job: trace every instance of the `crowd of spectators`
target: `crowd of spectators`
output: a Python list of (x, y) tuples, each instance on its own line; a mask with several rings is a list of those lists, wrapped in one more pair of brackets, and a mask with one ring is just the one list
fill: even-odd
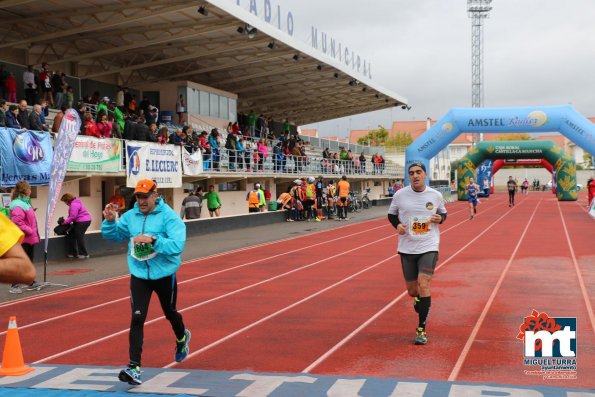
[[(139, 104), (135, 95), (126, 86), (119, 86), (114, 101), (98, 92), (85, 96), (75, 106), (81, 120), (80, 135), (101, 138), (113, 138), (183, 146), (189, 153), (202, 152), (205, 169), (218, 171), (224, 157), (228, 171), (263, 172), (266, 164), (271, 164), (274, 172), (287, 172), (288, 161), (292, 161), (291, 172), (297, 173), (307, 170), (312, 163), (306, 152), (306, 143), (299, 136), (294, 126), (286, 118), (282, 124), (263, 114), (258, 115), (252, 110), (247, 114), (240, 112), (237, 121), (228, 123), (227, 128), (198, 131), (188, 125), (160, 123), (159, 110), (144, 96)], [(26, 96), (16, 104), (9, 104), (10, 99), (16, 99), (13, 94), (14, 76), (0, 65), (0, 126), (58, 133), (66, 110), (73, 106), (74, 99), (71, 86), (66, 82), (65, 74), (50, 70), (49, 64), (44, 62), (37, 71), (30, 65), (22, 76)], [(327, 147), (322, 154), (322, 159), (316, 158), (317, 167), (321, 172), (338, 174), (351, 173), (382, 173), (384, 169), (384, 158), (376, 153), (368, 160), (364, 154), (355, 155), (341, 146), (338, 152), (332, 154)], [(179, 123), (186, 119), (178, 114), (187, 111), (183, 95), (176, 102)], [(50, 106), (59, 109), (51, 125), (46, 121)], [(33, 105), (29, 112), (28, 105)]]

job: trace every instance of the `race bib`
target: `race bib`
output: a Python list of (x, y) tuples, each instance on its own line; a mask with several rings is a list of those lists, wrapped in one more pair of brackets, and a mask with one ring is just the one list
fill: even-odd
[(430, 230), (430, 224), (431, 224), (430, 220), (431, 216), (412, 216), (409, 220), (409, 226), (408, 224), (409, 231), (409, 235), (413, 237), (426, 237)]
[(157, 254), (153, 248), (153, 244), (149, 243), (134, 243), (132, 237), (130, 246), (131, 248), (130, 255), (137, 260), (141, 261), (145, 261), (154, 258)]

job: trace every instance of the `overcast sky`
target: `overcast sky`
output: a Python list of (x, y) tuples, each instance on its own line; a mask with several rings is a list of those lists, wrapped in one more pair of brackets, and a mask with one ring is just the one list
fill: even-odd
[[(391, 120), (424, 120), (428, 117), (439, 120), (452, 107), (471, 107), (471, 20), (467, 17), (467, 0), (270, 0), (273, 4), (293, 13), (299, 38), (308, 39), (313, 24), (371, 61), (373, 80), (407, 99), (412, 108), (409, 112), (398, 108), (308, 125), (302, 128), (317, 128), (321, 136), (335, 135), (346, 136), (349, 129), (375, 128), (380, 124), (390, 129)], [(595, 116), (595, 0), (493, 0), (490, 16), (484, 23), (484, 107), (540, 106), (571, 103), (584, 116)]]

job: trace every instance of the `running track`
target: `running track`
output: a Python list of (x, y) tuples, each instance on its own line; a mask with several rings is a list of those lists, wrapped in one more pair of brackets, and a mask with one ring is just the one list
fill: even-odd
[[(178, 274), (179, 288), (178, 309), (183, 313), (186, 326), (193, 331), (190, 357), (181, 364), (172, 363), (173, 335), (156, 302), (153, 298), (145, 330), (143, 367), (312, 374), (548, 386), (595, 389), (595, 246), (593, 237), (595, 225), (581, 204), (586, 200), (559, 203), (550, 193), (533, 193), (526, 197), (518, 196), (515, 208), (509, 208), (503, 193), (481, 202), (476, 220), (468, 220), (467, 202), (448, 203), (449, 217), (441, 227), (441, 250), (436, 275), (432, 283), (433, 299), (428, 326), (429, 344), (415, 347), (412, 342), (417, 319), (405, 290), (396, 249), (395, 232), (385, 218), (356, 223), (338, 223), (334, 229), (185, 262)], [(24, 356), (28, 363), (103, 366), (121, 366), (127, 362), (129, 309), (127, 277), (119, 277), (0, 305), (0, 319), (16, 314)], [(516, 339), (520, 325), (533, 309), (558, 317), (577, 317), (577, 380), (548, 380), (524, 374), (522, 342)], [(4, 345), (5, 332), (0, 332), (0, 346)]]

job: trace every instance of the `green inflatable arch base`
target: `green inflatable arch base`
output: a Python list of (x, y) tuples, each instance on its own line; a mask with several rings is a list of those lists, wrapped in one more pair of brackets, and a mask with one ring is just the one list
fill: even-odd
[(578, 197), (576, 178), (576, 164), (574, 159), (565, 153), (563, 149), (552, 141), (546, 140), (538, 141), (486, 141), (480, 142), (467, 153), (459, 162), (458, 169), (457, 192), (458, 200), (465, 201), (469, 198), (465, 190), (471, 178), (475, 178), (475, 169), (486, 159), (544, 159), (552, 164), (556, 186), (556, 195), (559, 201), (576, 201)]

